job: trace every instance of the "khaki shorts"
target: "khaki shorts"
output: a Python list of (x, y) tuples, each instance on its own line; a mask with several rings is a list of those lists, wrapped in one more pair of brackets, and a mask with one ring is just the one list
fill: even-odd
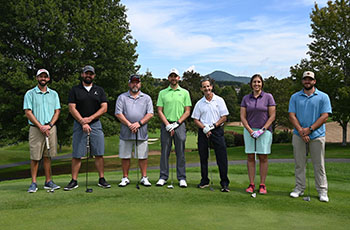
[(45, 136), (41, 133), (40, 129), (34, 126), (30, 126), (29, 133), (30, 158), (31, 160), (35, 160), (37, 161), (41, 160), (43, 156), (46, 157), (53, 157), (57, 155), (57, 131), (56, 126), (53, 126), (50, 130), (49, 142), (50, 150), (48, 151), (47, 149)]
[[(131, 154), (136, 145), (135, 141), (133, 140), (121, 140), (120, 138), (119, 143), (119, 158), (125, 159), (129, 159), (131, 158)], [(145, 141), (138, 141), (137, 148), (137, 158), (135, 152), (134, 153), (134, 158), (143, 159), (147, 159), (148, 157), (148, 142), (147, 140)]]

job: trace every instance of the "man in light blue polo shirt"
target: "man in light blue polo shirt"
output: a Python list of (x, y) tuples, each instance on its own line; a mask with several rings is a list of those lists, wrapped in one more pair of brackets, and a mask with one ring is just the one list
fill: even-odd
[(121, 124), (119, 147), (119, 156), (122, 160), (123, 177), (118, 187), (126, 187), (130, 182), (128, 177), (128, 173), (130, 166), (130, 161), (133, 148), (135, 148), (135, 158), (138, 158), (138, 162), (141, 170), (142, 177), (140, 183), (145, 186), (151, 186), (147, 176), (148, 141), (148, 133), (147, 126), (148, 122), (153, 116), (153, 105), (150, 96), (140, 91), (141, 87), (141, 80), (139, 75), (131, 75), (129, 81), (129, 91), (126, 92), (120, 95), (116, 101), (115, 116), (120, 120)]
[(47, 85), (50, 80), (49, 72), (45, 69), (41, 69), (37, 71), (36, 77), (38, 82), (38, 85), (25, 93), (23, 108), (25, 111), (25, 115), (27, 116), (30, 127), (29, 132), (29, 140), (31, 164), (31, 169), (32, 183), (27, 192), (32, 193), (37, 191), (37, 174), (39, 162), (43, 157), (45, 174), (46, 180), (44, 186), (45, 189), (57, 189), (61, 188), (52, 182), (51, 177), (51, 157), (56, 156), (57, 152), (57, 133), (55, 124), (60, 114), (60, 101), (57, 92), (47, 87)]
[(306, 187), (305, 171), (307, 158), (306, 157), (307, 146), (309, 147), (309, 151), (314, 168), (315, 180), (315, 187), (319, 194), (320, 201), (325, 202), (329, 201), (328, 194), (328, 186), (325, 168), (325, 123), (332, 112), (330, 100), (327, 94), (319, 90), (315, 87), (316, 81), (314, 73), (310, 71), (303, 72), (302, 82), (304, 89), (292, 95), (289, 104), (289, 118), (294, 127), (293, 144), (293, 150), (295, 161), (295, 169), (296, 185), (294, 189), (289, 195), (294, 198), (302, 196)]

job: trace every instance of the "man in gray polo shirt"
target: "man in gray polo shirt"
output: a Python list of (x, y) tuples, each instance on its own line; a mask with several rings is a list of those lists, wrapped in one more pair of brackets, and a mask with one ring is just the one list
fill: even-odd
[[(142, 176), (140, 183), (145, 186), (152, 186), (147, 177), (148, 140), (147, 123), (153, 116), (153, 106), (152, 101), (149, 95), (140, 92), (141, 84), (140, 76), (136, 75), (131, 75), (129, 81), (129, 90), (119, 96), (116, 102), (115, 116), (120, 120), (121, 124), (119, 148), (119, 156), (122, 160), (123, 177), (119, 185), (120, 187), (124, 187), (129, 184), (128, 173), (130, 166), (130, 160), (133, 147), (137, 148), (137, 156)], [(137, 147), (136, 145), (136, 134), (137, 136)]]

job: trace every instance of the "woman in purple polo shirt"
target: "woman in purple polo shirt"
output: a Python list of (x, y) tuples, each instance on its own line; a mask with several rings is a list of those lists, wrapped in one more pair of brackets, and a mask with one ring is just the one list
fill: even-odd
[(276, 104), (272, 95), (263, 91), (263, 80), (261, 75), (256, 74), (251, 77), (250, 85), (252, 89), (252, 93), (244, 96), (241, 103), (240, 116), (244, 129), (245, 152), (248, 156), (247, 161), (248, 175), (250, 183), (245, 192), (253, 193), (255, 189), (255, 185), (254, 183), (256, 166), (255, 165), (255, 153), (258, 155), (260, 163), (260, 179), (259, 194), (266, 194), (267, 192), (265, 184), (268, 168), (268, 159), (267, 155), (271, 153), (272, 135), (272, 130), (271, 125), (275, 118), (275, 109)]

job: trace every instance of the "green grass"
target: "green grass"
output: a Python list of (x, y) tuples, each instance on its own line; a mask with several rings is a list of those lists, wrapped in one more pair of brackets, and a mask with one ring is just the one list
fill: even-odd
[[(343, 163), (326, 163), (329, 185), (330, 203), (322, 203), (318, 201), (313, 181), (311, 179), (311, 202), (305, 202), (300, 198), (292, 199), (288, 195), (294, 185), (294, 164), (270, 164), (267, 183), (268, 195), (259, 195), (254, 199), (243, 191), (248, 183), (246, 165), (238, 165), (230, 166), (229, 173), (231, 193), (219, 193), (219, 180), (217, 167), (212, 167), (214, 179), (214, 191), (197, 189), (195, 185), (200, 181), (200, 168), (187, 168), (187, 177), (189, 185), (188, 189), (181, 189), (176, 185), (172, 191), (164, 187), (153, 186), (149, 188), (141, 187), (140, 191), (135, 188), (136, 171), (130, 173), (131, 184), (123, 189), (116, 186), (121, 176), (121, 172), (106, 172), (106, 178), (112, 185), (112, 189), (101, 189), (96, 186), (97, 174), (89, 173), (89, 186), (95, 190), (90, 194), (85, 193), (85, 174), (81, 174), (79, 179), (80, 187), (70, 192), (59, 190), (52, 194), (42, 189), (44, 177), (39, 178), (39, 191), (33, 195), (26, 192), (31, 179), (24, 179), (12, 181), (4, 181), (0, 183), (0, 223), (1, 229), (165, 229), (245, 229), (249, 228), (266, 229), (348, 229), (350, 208), (348, 176), (350, 172), (349, 164)], [(64, 187), (70, 179), (69, 175), (54, 176), (55, 182)], [(159, 170), (153, 170), (148, 173), (153, 185), (159, 175)]]
[(243, 133), (244, 128), (239, 126), (228, 126), (226, 125), (224, 129), (226, 130), (224, 131), (233, 131), (240, 134), (244, 134)]

